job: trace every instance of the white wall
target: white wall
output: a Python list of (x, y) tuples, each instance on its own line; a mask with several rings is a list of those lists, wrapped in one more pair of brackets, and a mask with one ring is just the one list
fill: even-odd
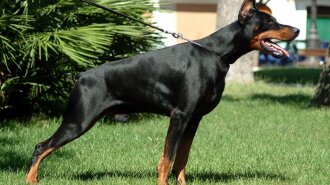
[(279, 23), (293, 26), (299, 28), (301, 32), (297, 39), (300, 40), (305, 40), (306, 38), (306, 34), (307, 20), (306, 22), (307, 15), (307, 11), (305, 10), (296, 10), (296, 5), (294, 0), (271, 0), (267, 5), (271, 8), (273, 12), (273, 16), (276, 18)]
[(208, 4), (213, 4), (217, 3), (217, 0), (158, 0), (161, 2), (169, 3), (167, 2), (174, 3), (197, 3), (201, 4), (199, 3)]
[[(157, 26), (165, 30), (167, 30), (171, 32), (176, 32), (176, 12), (172, 10), (174, 10), (174, 4), (168, 4), (166, 8), (167, 9), (169, 10), (165, 11), (158, 11), (153, 13), (153, 22), (155, 22)], [(168, 34), (162, 33), (163, 38), (164, 37), (163, 41), (165, 46), (169, 46), (177, 44), (176, 43), (176, 39), (172, 37), (172, 36)], [(157, 3), (159, 8), (159, 2), (162, 0), (152, 0)]]
[[(278, 22), (282, 24), (286, 24), (294, 26), (300, 29), (300, 34), (297, 40), (306, 40), (306, 36), (307, 34), (306, 30), (307, 24), (306, 17), (307, 19), (307, 12), (305, 8), (301, 9), (302, 3), (307, 5), (310, 0), (271, 0), (267, 5), (272, 9), (274, 17), (278, 20)], [(157, 22), (157, 26), (170, 31), (176, 32), (177, 28), (176, 27), (176, 14), (173, 10), (173, 12), (155, 12), (153, 21)], [(170, 9), (175, 10), (175, 3), (209, 3), (213, 4), (217, 3), (217, 0), (155, 0), (153, 1), (162, 3), (166, 2), (167, 6), (171, 6)], [(176, 44), (176, 40), (170, 35), (164, 35), (165, 39), (164, 40), (166, 46), (168, 46)], [(330, 0), (318, 0), (321, 4), (325, 2), (325, 3), (330, 4)], [(298, 5), (295, 1), (301, 2)], [(302, 46), (298, 48), (304, 48), (304, 44)], [(300, 6), (300, 10), (298, 7), (296, 6)]]

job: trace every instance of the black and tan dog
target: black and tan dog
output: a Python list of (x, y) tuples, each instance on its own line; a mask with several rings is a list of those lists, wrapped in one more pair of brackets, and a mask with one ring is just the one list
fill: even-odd
[(214, 109), (220, 101), (225, 85), (225, 77), (230, 65), (236, 61), (239, 57), (253, 50), (259, 50), (277, 57), (288, 55), (286, 51), (270, 40), (274, 39), (285, 41), (291, 41), (298, 36), (299, 30), (293, 27), (279, 24), (271, 15), (261, 12), (256, 8), (254, 0), (244, 0), (239, 13), (238, 20), (211, 35), (196, 42), (206, 47), (205, 48), (189, 43), (180, 44), (163, 49), (150, 52), (115, 62), (107, 63), (80, 74), (70, 96), (67, 109), (62, 123), (53, 136), (37, 145), (32, 158), (32, 164), (26, 178), (28, 183), (36, 183), (39, 164), (44, 158), (57, 149), (86, 133), (103, 114), (108, 113), (116, 114), (121, 113), (147, 112), (169, 116), (170, 122), (163, 152), (158, 165), (158, 185), (168, 184), (167, 179), (173, 163), (173, 171), (177, 178), (178, 183), (186, 184), (185, 175), (185, 167), (187, 163), (190, 148), (201, 118)]

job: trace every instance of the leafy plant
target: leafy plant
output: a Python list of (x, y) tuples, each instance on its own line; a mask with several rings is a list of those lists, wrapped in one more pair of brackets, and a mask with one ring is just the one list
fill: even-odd
[[(55, 102), (62, 105), (74, 81), (75, 74), (99, 64), (144, 52), (161, 43), (158, 34), (142, 25), (114, 15), (76, 0), (4, 0), (0, 4), (0, 111), (9, 108), (18, 112), (25, 112), (37, 107), (45, 109)], [(151, 12), (155, 9), (150, 0), (130, 0), (126, 1), (116, 0), (95, 0), (95, 2), (104, 5), (142, 20), (147, 21)]]

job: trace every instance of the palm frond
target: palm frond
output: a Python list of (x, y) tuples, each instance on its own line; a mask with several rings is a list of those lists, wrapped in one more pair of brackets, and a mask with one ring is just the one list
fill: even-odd
[(33, 21), (32, 17), (31, 16), (13, 15), (5, 14), (0, 17), (0, 30), (9, 29), (13, 30), (14, 31), (19, 32), (23, 31), (27, 29), (32, 29), (31, 27), (27, 25), (28, 22)]
[(34, 82), (25, 82), (21, 84), (31, 87), (30, 88), (30, 94), (29, 92), (30, 99), (34, 99), (39, 96), (41, 96), (39, 95), (45, 92), (49, 89), (50, 89), (50, 86), (48, 85), (43, 84)]
[[(73, 76), (78, 72), (98, 64), (143, 52), (151, 48), (153, 44), (159, 42), (159, 35), (144, 26), (121, 17), (115, 16), (98, 8), (83, 3), (79, 0), (2, 0), (0, 4), (0, 55), (0, 92), (5, 99), (13, 92), (18, 98), (28, 101), (32, 104), (50, 101), (54, 102), (59, 100), (63, 101), (71, 88), (74, 80)], [(141, 20), (146, 20), (148, 14), (155, 8), (150, 0), (94, 0), (94, 2), (104, 5)]]
[(13, 44), (12, 46), (8, 38), (5, 37), (0, 35), (0, 60), (5, 66), (8, 71), (10, 71), (9, 66), (9, 62), (11, 61), (15, 61), (15, 57), (14, 52), (15, 50)]
[[(117, 26), (107, 23), (109, 24), (94, 24), (86, 26), (68, 30), (59, 30), (55, 32), (40, 33), (38, 34), (32, 35), (28, 42), (25, 54), (31, 58), (35, 58), (49, 60), (49, 50), (57, 53), (61, 52), (74, 61), (79, 65), (86, 67), (89, 66), (93, 66), (93, 60), (97, 60), (100, 55), (106, 50), (112, 42), (114, 34), (120, 34), (127, 35), (133, 37), (140, 37), (143, 35), (143, 31), (138, 31), (137, 27), (133, 26)], [(31, 65), (35, 65), (32, 62)]]

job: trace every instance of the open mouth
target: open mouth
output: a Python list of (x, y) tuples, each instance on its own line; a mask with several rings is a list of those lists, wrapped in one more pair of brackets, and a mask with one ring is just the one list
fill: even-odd
[(275, 57), (279, 58), (284, 57), (289, 57), (289, 52), (282, 48), (270, 39), (263, 39), (262, 41), (261, 39), (261, 43), (260, 41), (262, 47), (266, 50), (266, 52), (271, 54)]

